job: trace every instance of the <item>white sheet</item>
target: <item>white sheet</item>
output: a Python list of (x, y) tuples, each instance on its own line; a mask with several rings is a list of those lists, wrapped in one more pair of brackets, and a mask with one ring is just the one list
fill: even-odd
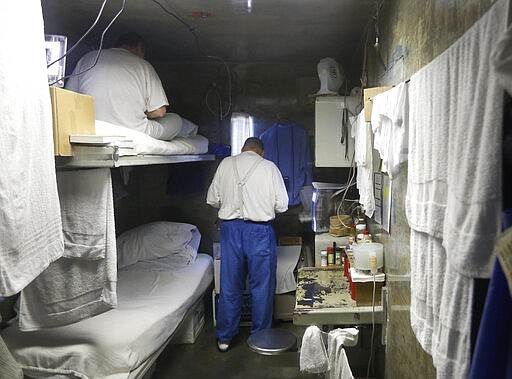
[(208, 139), (198, 134), (187, 137), (176, 136), (172, 141), (164, 141), (153, 138), (148, 135), (135, 130), (109, 123), (104, 121), (96, 120), (95, 125), (97, 135), (114, 135), (125, 136), (129, 139), (133, 140), (136, 154), (167, 155), (200, 154), (205, 154), (208, 150)]
[(198, 254), (196, 261), (183, 269), (176, 272), (148, 271), (123, 271), (118, 273), (118, 308), (89, 319), (67, 326), (31, 332), (21, 332), (14, 324), (3, 330), (1, 334), (14, 357), (22, 366), (26, 373), (33, 377), (56, 378), (73, 378), (116, 379), (127, 378), (130, 371), (138, 366), (163, 344), (175, 329), (187, 310), (204, 292), (211, 285), (213, 278), (212, 258), (205, 254)]
[(277, 246), (277, 257), (276, 280), (276, 287), (275, 294), (281, 294), (297, 290), (296, 289), (296, 280), (293, 272), (298, 262), (301, 250), (301, 246)]

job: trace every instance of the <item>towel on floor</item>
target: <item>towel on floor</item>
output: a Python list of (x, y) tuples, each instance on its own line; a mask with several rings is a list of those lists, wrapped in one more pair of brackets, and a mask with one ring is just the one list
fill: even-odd
[(113, 202), (110, 168), (66, 171), (58, 172), (58, 182), (66, 249), (63, 257), (53, 263), (27, 287), (22, 292), (20, 306), (20, 329), (24, 331), (70, 324), (101, 313), (113, 308), (117, 305), (116, 292), (117, 262)]
[(323, 341), (322, 332), (316, 325), (311, 325), (306, 329), (302, 338), (302, 343), (300, 351), (300, 371), (310, 373), (322, 373), (327, 371), (329, 367), (329, 363), (327, 357), (327, 353), (325, 345)]
[(364, 111), (361, 111), (358, 116), (350, 118), (352, 127), (351, 134), (354, 139), (354, 157), (357, 167), (357, 175), (356, 180), (360, 198), (359, 202), (364, 208), (366, 216), (371, 218), (375, 210), (375, 200), (373, 188), (373, 158), (372, 139), (371, 124), (365, 121), (364, 115)]
[(398, 175), (400, 164), (408, 159), (408, 114), (407, 83), (402, 82), (390, 89), (373, 97), (372, 102), (371, 123), (374, 136), (374, 146), (379, 152), (391, 180)]
[[(2, 98), (0, 102), (0, 276), (0, 295), (9, 296), (16, 294), (36, 277), (53, 261), (59, 258), (63, 252), (63, 244), (59, 204), (56, 184), (53, 145), (52, 114), (48, 87), (44, 38), (43, 20), (40, 0), (32, 0), (24, 2), (0, 2), (0, 37), (2, 41), (4, 53), (0, 55), (0, 91)], [(12, 15), (24, 15), (21, 18)]]
[(452, 267), (464, 275), (480, 278), (490, 278), (494, 261), (493, 250), (494, 241), (500, 230), (501, 202), (501, 183), (501, 155), (503, 96), (503, 91), (491, 66), (489, 57), (500, 36), (506, 29), (506, 1), (500, 0), (447, 51), (448, 64), (450, 79), (446, 84), (453, 93), (449, 100), (449, 146), (447, 160), (447, 205), (443, 236), (443, 244)]

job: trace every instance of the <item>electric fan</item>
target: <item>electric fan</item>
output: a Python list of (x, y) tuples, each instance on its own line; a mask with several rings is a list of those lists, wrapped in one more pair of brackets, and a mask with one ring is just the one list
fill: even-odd
[(317, 68), (317, 72), (319, 76), (320, 82), (320, 88), (316, 95), (336, 95), (344, 80), (344, 75), (343, 70), (340, 64), (332, 58), (324, 58), (319, 61)]

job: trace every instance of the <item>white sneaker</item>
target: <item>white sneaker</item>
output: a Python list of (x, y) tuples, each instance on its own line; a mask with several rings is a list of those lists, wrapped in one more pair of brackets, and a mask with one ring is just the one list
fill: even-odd
[(230, 346), (231, 345), (227, 342), (225, 342), (217, 341), (218, 350), (221, 352), (225, 352), (229, 350)]

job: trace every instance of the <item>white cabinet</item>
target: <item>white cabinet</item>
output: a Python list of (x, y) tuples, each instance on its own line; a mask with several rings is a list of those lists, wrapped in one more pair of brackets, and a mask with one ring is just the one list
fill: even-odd
[(353, 116), (357, 115), (357, 110), (361, 109), (361, 100), (360, 96), (318, 96), (315, 102), (315, 167), (351, 167), (354, 153), (354, 139), (351, 137), (350, 124), (346, 119), (345, 137), (342, 144), (343, 128), (343, 112), (346, 107), (348, 111), (348, 115)]

